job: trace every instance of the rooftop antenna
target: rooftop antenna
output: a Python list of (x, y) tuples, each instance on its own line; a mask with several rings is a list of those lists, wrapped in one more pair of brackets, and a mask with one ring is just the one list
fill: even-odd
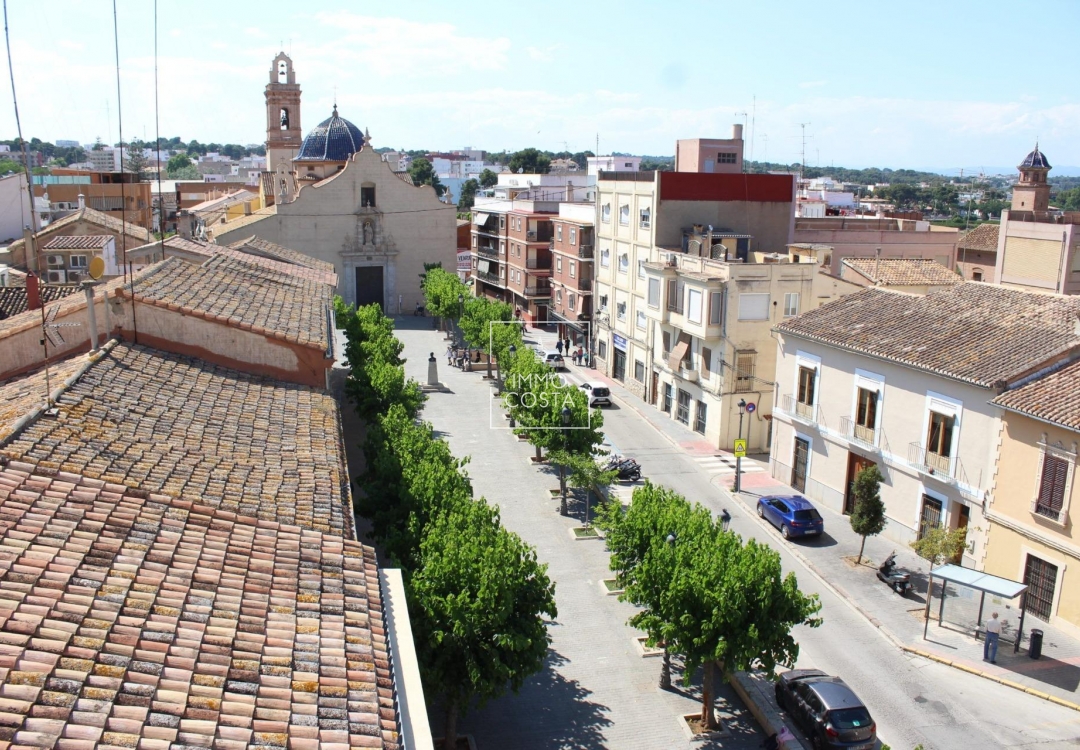
[(754, 95), (752, 101), (751, 122), (750, 135), (751, 133), (750, 156), (750, 161), (753, 162), (754, 154), (754, 145), (756, 126), (756, 95)]
[(802, 130), (802, 149), (801, 160), (800, 181), (804, 180), (805, 166), (805, 153), (806, 137), (805, 130), (806, 126), (811, 124), (809, 121), (804, 123), (799, 123)]
[[(30, 213), (30, 226), (33, 233), (38, 230), (35, 219), (33, 188), (29, 165), (28, 148), (26, 141), (22, 138), (21, 123), (18, 109), (13, 70), (11, 59), (11, 49), (8, 29), (7, 10), (7, 0), (3, 1), (5, 37), (11, 84), (15, 117), (18, 137), (23, 151), (23, 170), (25, 174)], [(33, 270), (37, 271), (39, 263), (38, 255), (35, 251), (33, 255), (35, 268)], [(27, 251), (33, 250), (28, 246)]]

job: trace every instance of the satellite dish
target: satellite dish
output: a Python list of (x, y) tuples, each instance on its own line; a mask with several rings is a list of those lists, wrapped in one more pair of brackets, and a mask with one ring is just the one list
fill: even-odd
[(100, 279), (105, 270), (105, 261), (99, 256), (94, 256), (89, 263), (88, 272), (90, 277), (95, 280)]

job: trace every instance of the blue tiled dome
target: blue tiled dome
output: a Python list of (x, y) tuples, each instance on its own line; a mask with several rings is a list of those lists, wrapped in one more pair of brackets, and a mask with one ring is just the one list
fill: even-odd
[(1035, 149), (1029, 153), (1018, 168), (1034, 168), (1051, 169), (1051, 166), (1043, 153), (1039, 149), (1037, 143)]
[(305, 138), (296, 161), (344, 161), (360, 150), (364, 143), (363, 131), (352, 123), (339, 116), (335, 105), (332, 116), (315, 127)]

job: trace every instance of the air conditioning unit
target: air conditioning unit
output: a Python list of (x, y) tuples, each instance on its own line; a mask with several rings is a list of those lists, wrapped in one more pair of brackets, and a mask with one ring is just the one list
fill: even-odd
[(79, 283), (85, 279), (85, 273), (78, 271), (68, 271), (67, 274), (67, 283)]
[(66, 283), (66, 271), (48, 270), (48, 283)]
[(678, 263), (677, 254), (675, 253), (669, 253), (667, 260), (667, 265), (671, 267), (677, 267)]
[(48, 255), (47, 258), (47, 262), (49, 266), (57, 266), (62, 267), (66, 265), (66, 261), (63, 255)]

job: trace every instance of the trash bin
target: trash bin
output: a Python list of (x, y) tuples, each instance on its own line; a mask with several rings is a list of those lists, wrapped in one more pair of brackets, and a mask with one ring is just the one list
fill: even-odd
[(1029, 650), (1029, 657), (1032, 659), (1039, 659), (1041, 655), (1044, 634), (1042, 630), (1038, 629), (1033, 629), (1030, 631)]

